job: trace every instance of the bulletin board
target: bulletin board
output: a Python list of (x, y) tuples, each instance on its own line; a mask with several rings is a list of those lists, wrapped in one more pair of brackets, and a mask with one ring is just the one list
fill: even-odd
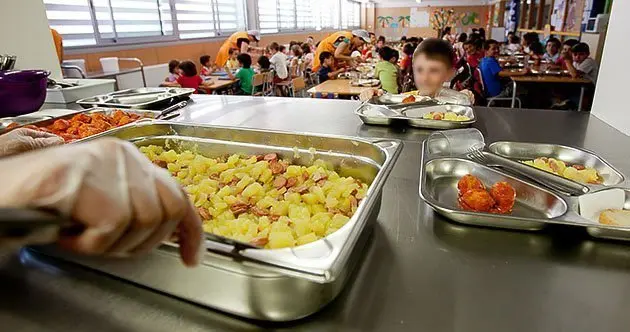
[(415, 7), (411, 8), (410, 17), (410, 27), (419, 28), (425, 28), (430, 26), (430, 13), (423, 8)]

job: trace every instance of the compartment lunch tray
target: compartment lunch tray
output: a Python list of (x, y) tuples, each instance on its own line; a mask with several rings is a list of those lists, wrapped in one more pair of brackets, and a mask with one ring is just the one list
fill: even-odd
[[(424, 100), (413, 103), (387, 105), (364, 102), (355, 110), (355, 114), (366, 124), (387, 126), (399, 123), (407, 124), (413, 127), (428, 129), (440, 129), (444, 130), (468, 127), (476, 121), (476, 116), (472, 107), (461, 105), (438, 103), (432, 100)], [(458, 121), (427, 119), (423, 118), (424, 115), (433, 112), (439, 112), (443, 113), (452, 112), (459, 116), (467, 116), (467, 120)]]
[[(560, 194), (524, 179), (497, 169), (476, 163), (462, 157), (451, 157), (429, 156), (426, 139), (422, 145), (419, 190), (420, 197), (438, 213), (449, 219), (462, 224), (523, 231), (535, 231), (543, 229), (547, 224), (560, 224), (584, 227), (591, 236), (599, 238), (630, 241), (630, 227), (615, 226), (602, 224), (586, 219), (579, 214), (578, 198)], [(461, 177), (467, 174), (471, 174), (479, 178), (484, 184), (488, 185), (501, 181), (506, 181), (515, 188), (517, 195), (515, 205), (512, 213), (507, 215), (476, 212), (462, 210), (459, 206), (457, 200), (458, 196), (457, 183)], [(541, 144), (547, 148), (551, 146), (568, 148), (593, 155), (600, 162), (608, 167), (621, 177), (621, 182), (614, 182), (615, 187), (626, 185), (625, 177), (601, 158), (585, 150), (550, 144)], [(625, 194), (625, 205), (630, 207), (630, 189), (623, 189)]]

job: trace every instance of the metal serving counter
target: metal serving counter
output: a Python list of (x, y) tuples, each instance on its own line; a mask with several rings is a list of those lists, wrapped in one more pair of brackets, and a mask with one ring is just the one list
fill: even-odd
[[(541, 233), (515, 232), (464, 226), (447, 221), (434, 213), (418, 196), (419, 167), (421, 142), (432, 131), (407, 128), (365, 126), (353, 112), (357, 102), (306, 99), (194, 96), (195, 102), (182, 111), (181, 121), (293, 131), (403, 139), (405, 147), (384, 188), (381, 212), (361, 266), (337, 299), (319, 313), (300, 321), (280, 325), (246, 321), (103, 276), (74, 265), (36, 256), (0, 253), (0, 331), (243, 331), (266, 330), (321, 331), (627, 331), (630, 324), (630, 245), (590, 238), (578, 227), (552, 227)], [(544, 142), (572, 145), (594, 150), (624, 173), (630, 175), (630, 139), (587, 113), (478, 108), (476, 127), (486, 135), (487, 142), (502, 140)]]

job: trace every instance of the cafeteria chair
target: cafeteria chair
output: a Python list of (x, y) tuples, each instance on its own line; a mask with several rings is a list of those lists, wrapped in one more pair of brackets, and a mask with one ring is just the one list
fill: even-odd
[(252, 96), (263, 96), (265, 83), (265, 74), (255, 74), (252, 80)]
[(290, 96), (292, 97), (296, 97), (296, 93), (300, 93), (299, 97), (304, 98), (304, 96), (306, 89), (306, 83), (303, 77), (296, 77), (291, 81), (291, 85), (289, 86), (290, 92)]
[[(487, 104), (486, 104), (489, 108), (494, 102), (499, 101), (507, 101), (511, 102), (512, 98), (510, 97), (491, 97), (486, 99)], [(478, 81), (484, 94), (485, 97), (487, 94), (483, 80), (482, 72), (481, 72), (480, 68), (476, 68), (474, 73), (476, 73), (478, 78)], [(518, 104), (518, 108), (521, 108), (522, 104), (520, 99), (519, 98), (515, 98), (515, 100)]]
[(273, 96), (275, 87), (274, 86), (274, 81), (275, 73), (272, 69), (271, 71), (264, 73), (265, 77), (265, 84), (263, 88), (263, 96)]

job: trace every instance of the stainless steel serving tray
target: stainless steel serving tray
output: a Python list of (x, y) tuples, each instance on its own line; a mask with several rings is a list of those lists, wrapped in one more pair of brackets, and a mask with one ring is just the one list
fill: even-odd
[(33, 124), (45, 120), (53, 118), (52, 116), (42, 116), (22, 115), (24, 116), (10, 117), (0, 118), (0, 133), (4, 132), (8, 127), (10, 125), (14, 123), (20, 127), (26, 125)]
[[(31, 125), (38, 127), (45, 127), (53, 124), (56, 120), (61, 119), (69, 120), (73, 117), (78, 114), (88, 114), (101, 113), (109, 115), (118, 110), (128, 113), (136, 114), (148, 119), (154, 119), (163, 112), (159, 111), (147, 110), (119, 109), (115, 108), (101, 107), (96, 107), (88, 109), (81, 110), (66, 114), (61, 116), (53, 117), (48, 117), (43, 120), (27, 123), (20, 126)], [(107, 133), (118, 128), (114, 128), (104, 132)], [(178, 116), (173, 114), (170, 116)]]
[(518, 142), (500, 141), (493, 143), (488, 147), (489, 151), (501, 156), (511, 159), (520, 161), (531, 160), (541, 157), (554, 158), (570, 164), (579, 164), (593, 168), (600, 174), (603, 179), (603, 185), (608, 186), (613, 186), (622, 184), (625, 180), (624, 176), (608, 162), (593, 152), (584, 149), (555, 144), (529, 143), (525, 142)]
[[(469, 126), (476, 121), (476, 116), (472, 107), (448, 104), (438, 104), (430, 102), (419, 102), (407, 104), (398, 104), (389, 106), (366, 103), (361, 104), (354, 112), (365, 124), (380, 125), (392, 125), (398, 122), (406, 123), (411, 126), (419, 128), (432, 129), (450, 129), (461, 128)], [(425, 119), (421, 116), (431, 112), (453, 112), (459, 115), (467, 115), (470, 119), (466, 121), (453, 121)]]
[(171, 104), (186, 98), (196, 91), (191, 88), (169, 88), (155, 87), (153, 88), (141, 88), (124, 90), (78, 100), (77, 103), (85, 108), (95, 107), (100, 106), (104, 107), (127, 108), (144, 109), (159, 108), (164, 105)]
[[(493, 168), (478, 164), (467, 159), (448, 157), (429, 157), (426, 140), (422, 146), (419, 192), (421, 198), (437, 212), (447, 218), (463, 224), (508, 229), (531, 231), (540, 230), (548, 224), (560, 224), (585, 227), (590, 235), (600, 238), (630, 241), (630, 227), (605, 225), (582, 217), (579, 213), (579, 202), (577, 197), (562, 195), (525, 180)], [(499, 181), (507, 181), (515, 188), (517, 195), (514, 211), (509, 215), (503, 215), (465, 211), (458, 206), (457, 181), (466, 174), (476, 175), (485, 184), (489, 186)], [(551, 146), (560, 147), (570, 154), (559, 154), (561, 160), (581, 162), (591, 162), (588, 167), (600, 167), (599, 163), (605, 161), (590, 152), (587, 154), (598, 159), (570, 159), (577, 158), (576, 151), (581, 151), (578, 155), (585, 156), (583, 150), (559, 145), (544, 144), (543, 146)], [(630, 189), (625, 189), (625, 204), (624, 209), (630, 209)], [(608, 165), (619, 176), (623, 179), (622, 175)]]
[(209, 157), (235, 153), (252, 154), (276, 152), (284, 159), (299, 164), (309, 164), (315, 159), (321, 159), (332, 164), (340, 174), (354, 176), (370, 183), (366, 198), (362, 200), (355, 214), (342, 228), (323, 239), (299, 247), (269, 250), (265, 249), (248, 249), (235, 253), (233, 246), (211, 241), (206, 242), (207, 251), (202, 266), (195, 269), (187, 269), (182, 266), (176, 252), (176, 245), (166, 243), (143, 259), (125, 261), (77, 257), (54, 251), (47, 251), (52, 255), (69, 260), (126, 280), (204, 305), (249, 318), (277, 321), (293, 320), (312, 314), (329, 302), (339, 293), (353, 266), (357, 264), (366, 236), (366, 230), (378, 214), (383, 186), (402, 148), (401, 141), (306, 134), (228, 127), (208, 126), (160, 121), (142, 121), (91, 138), (111, 136), (130, 141), (138, 145), (174, 143), (170, 147), (191, 148)]

